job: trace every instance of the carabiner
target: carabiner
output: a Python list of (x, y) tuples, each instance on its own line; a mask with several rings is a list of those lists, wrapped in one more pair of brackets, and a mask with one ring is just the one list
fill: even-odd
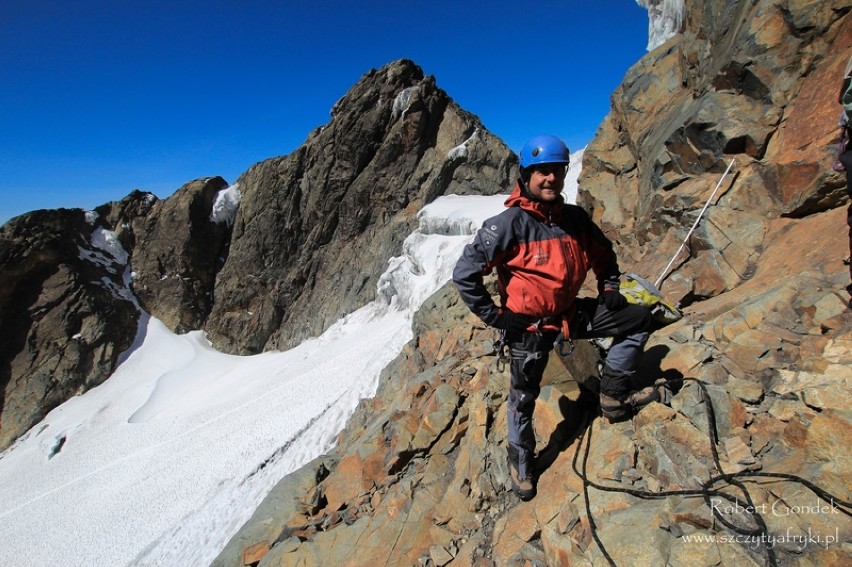
[(496, 367), (498, 372), (502, 373), (505, 369), (506, 365), (509, 361), (509, 354), (508, 356), (509, 346), (508, 341), (506, 341), (506, 330), (500, 330), (500, 336), (493, 344), (496, 355)]
[[(557, 336), (554, 342), (554, 349), (560, 357), (567, 357), (574, 353), (575, 348), (575, 344), (571, 338), (566, 338), (564, 332), (560, 332)], [(566, 340), (569, 346), (566, 351), (565, 346)]]

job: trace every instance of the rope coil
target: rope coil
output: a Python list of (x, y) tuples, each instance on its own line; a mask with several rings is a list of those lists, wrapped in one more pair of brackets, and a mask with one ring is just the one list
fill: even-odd
[[(852, 503), (840, 499), (805, 479), (789, 473), (773, 473), (754, 471), (743, 471), (732, 473), (723, 473), (717, 448), (718, 438), (716, 431), (715, 413), (705, 384), (700, 380), (693, 378), (683, 378), (696, 382), (700, 389), (707, 414), (711, 452), (718, 474), (709, 478), (699, 489), (689, 489), (654, 492), (601, 485), (590, 480), (587, 475), (587, 466), (591, 445), (592, 426), (593, 422), (587, 413), (572, 463), (573, 470), (582, 479), (586, 512), (592, 537), (611, 567), (616, 567), (616, 564), (605, 548), (597, 532), (597, 528), (591, 510), (589, 494), (589, 487), (602, 491), (623, 493), (645, 499), (657, 499), (672, 496), (702, 496), (715, 517), (722, 525), (735, 532), (747, 536), (760, 537), (767, 559), (768, 565), (775, 567), (777, 563), (772, 547), (765, 544), (768, 538), (768, 529), (765, 522), (757, 510), (743, 481), (747, 477), (759, 477), (788, 480), (803, 485), (843, 514), (852, 517)], [(718, 488), (711, 488), (723, 481), (741, 490), (743, 495), (742, 500), (747, 504), (743, 508), (750, 513), (757, 527), (753, 529), (742, 528), (727, 520), (712, 504), (711, 497), (717, 497), (732, 501), (737, 499)], [(583, 455), (582, 470), (578, 469), (578, 461), (581, 451)]]

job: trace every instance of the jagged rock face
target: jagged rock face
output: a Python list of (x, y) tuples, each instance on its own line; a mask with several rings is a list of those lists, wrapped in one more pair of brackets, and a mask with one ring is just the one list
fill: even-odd
[(125, 208), (113, 226), (129, 225), (125, 231), (119, 231), (118, 235), (131, 245), (127, 248), (132, 250), (133, 290), (143, 309), (162, 321), (175, 332), (182, 333), (201, 328), (212, 308), (215, 276), (225, 261), (230, 227), (225, 222), (215, 222), (210, 219), (216, 195), (228, 185), (220, 176), (189, 182), (166, 200), (156, 202), (144, 216), (139, 216), (134, 208)]
[(400, 254), (403, 239), (416, 227), (416, 211), (442, 194), (492, 194), (504, 191), (517, 159), (508, 148), (484, 129), (476, 117), (463, 111), (412, 62), (403, 60), (366, 74), (332, 109), (332, 121), (310, 135), (304, 145), (291, 155), (264, 161), (252, 167), (237, 180), (242, 197), (233, 232), (228, 259), (216, 280), (214, 308), (205, 329), (217, 348), (242, 354), (285, 348), (318, 334), (337, 320), (373, 299), (377, 282), (389, 258)]
[(666, 286), (672, 298), (688, 303), (697, 297), (710, 297), (729, 290), (750, 277), (760, 258), (773, 218), (802, 216), (839, 206), (845, 197), (845, 180), (828, 167), (839, 131), (836, 126), (840, 108), (835, 102), (852, 35), (848, 18), (849, 2), (687, 2), (685, 31), (649, 54), (632, 68), (612, 97), (612, 110), (586, 152), (579, 200), (593, 210), (596, 219), (620, 242), (624, 250), (622, 268), (630, 270), (642, 266), (646, 277), (657, 279), (677, 249), (732, 158), (732, 172), (722, 184), (704, 221), (692, 236), (688, 253), (681, 253)]
[(0, 449), (6, 447), (55, 407), (67, 399), (103, 382), (111, 375), (121, 353), (131, 345), (136, 334), (137, 310), (123, 280), (124, 266), (121, 258), (113, 257), (102, 238), (108, 237), (102, 228), (87, 220), (83, 211), (62, 209), (53, 211), (35, 211), (11, 220), (0, 229), (0, 386), (3, 392), (0, 401)]

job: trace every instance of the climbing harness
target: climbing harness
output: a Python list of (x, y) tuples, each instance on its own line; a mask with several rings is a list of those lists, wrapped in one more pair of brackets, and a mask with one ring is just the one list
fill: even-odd
[(537, 350), (530, 350), (523, 348), (510, 347), (509, 351), (511, 359), (521, 361), (521, 367), (526, 369), (528, 364), (540, 359), (544, 356), (544, 352)]
[[(744, 483), (747, 477), (762, 477), (772, 479), (781, 479), (799, 483), (813, 492), (820, 498), (845, 515), (852, 517), (852, 503), (844, 501), (822, 489), (809, 481), (793, 474), (752, 471), (742, 471), (735, 473), (723, 473), (717, 449), (718, 441), (715, 414), (710, 397), (703, 382), (694, 378), (683, 378), (695, 382), (700, 389), (707, 415), (710, 445), (715, 467), (718, 473), (705, 481), (699, 489), (691, 489), (654, 492), (601, 485), (590, 480), (587, 473), (587, 466), (591, 447), (592, 423), (589, 412), (580, 426), (582, 432), (572, 462), (573, 471), (583, 480), (583, 491), (586, 512), (592, 537), (610, 565), (616, 567), (615, 563), (600, 539), (590, 506), (589, 487), (601, 491), (625, 493), (642, 499), (660, 499), (678, 495), (683, 496), (702, 496), (715, 517), (721, 524), (735, 532), (762, 542), (768, 565), (777, 566), (777, 561), (770, 540), (766, 523), (757, 510)], [(711, 497), (717, 497), (732, 502), (741, 501), (747, 504), (742, 508), (751, 514), (757, 527), (749, 530), (736, 525), (726, 519), (712, 503)], [(742, 491), (742, 500), (713, 487), (723, 482)], [(581, 451), (583, 455), (582, 467), (578, 470), (578, 462)]]
[(496, 368), (498, 372), (503, 373), (511, 359), (522, 360), (524, 365), (531, 361), (540, 359), (544, 353), (540, 351), (532, 351), (516, 347), (512, 347), (507, 339), (505, 330), (501, 330), (499, 338), (494, 341), (493, 346), (494, 350), (492, 354), (496, 354)]
[[(541, 337), (545, 331), (560, 329), (553, 343), (553, 350), (563, 357), (570, 356), (576, 348), (570, 336), (569, 321), (564, 317), (541, 318), (532, 325), (530, 331)], [(496, 355), (496, 368), (498, 372), (503, 372), (511, 359), (523, 359), (524, 363), (541, 358), (545, 354), (539, 350), (531, 351), (510, 346), (505, 330), (500, 330), (498, 338), (493, 342), (493, 353), (487, 353)]]

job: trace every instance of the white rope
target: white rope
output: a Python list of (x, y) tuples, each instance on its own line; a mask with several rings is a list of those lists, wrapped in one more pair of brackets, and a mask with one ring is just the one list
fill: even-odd
[(682, 250), (701, 219), (731, 168), (735, 160), (732, 158), (725, 171), (690, 229), (681, 245), (659, 277), (654, 286), (659, 289), (665, 276)]

